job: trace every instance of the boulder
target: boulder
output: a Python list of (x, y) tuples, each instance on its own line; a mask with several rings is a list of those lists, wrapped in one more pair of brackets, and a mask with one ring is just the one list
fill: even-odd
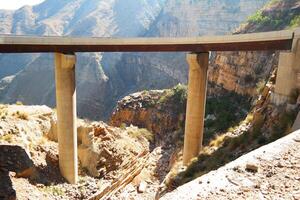
[(138, 187), (137, 190), (139, 193), (144, 193), (145, 192), (147, 187), (147, 183), (145, 181), (141, 181), (141, 182)]

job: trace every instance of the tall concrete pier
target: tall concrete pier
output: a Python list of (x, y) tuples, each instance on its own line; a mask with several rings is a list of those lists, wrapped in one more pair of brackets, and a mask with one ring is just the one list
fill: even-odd
[(77, 137), (76, 114), (76, 103), (75, 68), (76, 59), (75, 55), (68, 55), (60, 53), (55, 53), (55, 69), (56, 91), (57, 119), (58, 117), (57, 127), (59, 147), (59, 165), (62, 175), (71, 183), (76, 183), (78, 179), (77, 150)]
[(207, 76), (208, 63), (209, 57), (209, 53), (192, 53), (187, 55), (187, 61), (189, 65), (188, 93), (185, 129), (184, 145), (183, 158), (183, 162), (186, 166), (192, 158), (197, 156), (202, 147), (203, 134), (204, 124), (205, 106), (206, 100)]
[(300, 31), (296, 31), (294, 34), (293, 46), (289, 52), (280, 52), (279, 59), (277, 75), (276, 79), (275, 92), (272, 96), (272, 102), (278, 105), (283, 104), (289, 101), (291, 97), (293, 92), (296, 90), (300, 90), (300, 35)]

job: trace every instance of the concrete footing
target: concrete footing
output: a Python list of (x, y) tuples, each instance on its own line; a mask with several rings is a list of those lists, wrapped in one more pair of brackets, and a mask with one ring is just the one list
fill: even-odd
[(191, 159), (197, 156), (202, 147), (203, 134), (204, 124), (205, 106), (206, 100), (207, 76), (208, 63), (209, 57), (209, 53), (192, 53), (187, 55), (187, 61), (189, 65), (188, 93), (187, 106), (186, 115), (185, 130), (184, 143), (183, 160), (183, 164), (186, 165), (191, 161)]
[(59, 165), (61, 173), (66, 180), (70, 183), (75, 184), (78, 179), (77, 150), (77, 137), (76, 114), (76, 100), (75, 67), (76, 59), (75, 55), (68, 55), (60, 53), (55, 53), (55, 69), (56, 91), (56, 97), (57, 119), (58, 119), (57, 126), (58, 135), (59, 151)]

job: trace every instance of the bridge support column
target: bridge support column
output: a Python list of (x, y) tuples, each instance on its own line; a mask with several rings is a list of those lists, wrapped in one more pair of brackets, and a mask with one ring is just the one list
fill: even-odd
[(55, 53), (55, 69), (56, 91), (57, 121), (57, 128), (59, 148), (59, 165), (61, 173), (66, 180), (70, 183), (75, 184), (78, 179), (77, 150), (77, 136), (76, 113), (76, 97), (75, 74), (75, 70), (76, 56), (59, 53)]
[(204, 123), (205, 107), (206, 99), (207, 77), (207, 71), (208, 67), (209, 53), (208, 52), (204, 53), (191, 53), (187, 55), (187, 61), (189, 65), (188, 91), (187, 107), (186, 112), (185, 130), (184, 143), (183, 160), (183, 164), (186, 165), (191, 161), (191, 159), (197, 156), (202, 147), (203, 134), (204, 128)]
[(296, 38), (294, 40), (293, 47), (291, 52), (281, 52), (279, 58), (278, 68), (275, 88), (275, 92), (272, 96), (272, 102), (278, 105), (286, 103), (290, 98), (293, 90), (298, 89), (300, 89), (300, 39)]

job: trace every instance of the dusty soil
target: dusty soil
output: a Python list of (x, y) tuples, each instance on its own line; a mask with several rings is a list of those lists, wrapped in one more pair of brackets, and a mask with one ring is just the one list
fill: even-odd
[(293, 200), (300, 199), (300, 142), (300, 131), (297, 131), (285, 137), (251, 152), (220, 168), (190, 182), (165, 195), (161, 199), (165, 200), (170, 199), (289, 199)]
[[(122, 189), (111, 198), (111, 200), (129, 200), (127, 199), (136, 200), (142, 199), (145, 200), (151, 200), (155, 199), (156, 194), (159, 189), (161, 184), (169, 171), (170, 171), (169, 162), (171, 156), (175, 149), (169, 148), (164, 148), (160, 146), (155, 148), (150, 154), (150, 156), (145, 165), (146, 166), (141, 173), (141, 174), (136, 177), (135, 178), (132, 183), (128, 184), (125, 188)], [(141, 184), (145, 184), (145, 190), (140, 191)]]
[(78, 137), (79, 153), (79, 182), (75, 185), (68, 184), (65, 179), (61, 176), (59, 169), (59, 164), (58, 145), (54, 138), (57, 138), (55, 128), (55, 113), (49, 108), (45, 106), (2, 105), (0, 105), (0, 199), (17, 199), (21, 200), (34, 199), (87, 199), (100, 191), (105, 189), (119, 178), (118, 175), (123, 173), (123, 169), (127, 168), (140, 154), (144, 154), (148, 153), (149, 143), (144, 137), (133, 137), (129, 135), (127, 130), (111, 127), (102, 122), (84, 122), (79, 120)]

